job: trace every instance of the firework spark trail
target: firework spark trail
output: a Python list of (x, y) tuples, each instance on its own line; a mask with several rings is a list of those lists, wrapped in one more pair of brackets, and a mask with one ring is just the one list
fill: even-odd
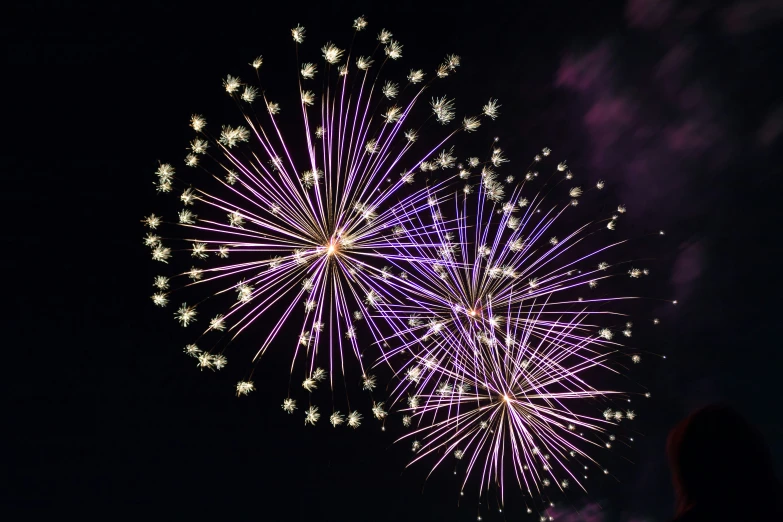
[[(186, 208), (179, 215), (179, 225), (188, 231), (186, 240), (198, 265), (180, 272), (175, 278), (191, 278), (184, 287), (209, 288), (195, 306), (182, 305), (176, 316), (184, 327), (198, 321), (197, 307), (212, 298), (237, 297), (212, 319), (198, 342), (211, 330), (227, 331), (229, 343), (264, 316), (273, 315), (266, 334), (253, 359), (258, 359), (279, 337), (288, 321), (304, 316), (293, 351), (291, 373), (302, 356), (306, 361), (306, 389), (311, 392), (327, 374), (333, 387), (336, 368), (345, 376), (347, 351), (353, 352), (364, 379), (368, 379), (356, 333), (356, 321), (364, 318), (375, 340), (383, 337), (376, 315), (365, 310), (401, 300), (382, 263), (404, 263), (415, 249), (410, 239), (389, 233), (400, 226), (416, 233), (419, 213), (428, 211), (432, 200), (441, 201), (454, 177), (451, 152), (444, 147), (458, 132), (474, 132), (483, 118), (496, 119), (498, 103), (491, 99), (480, 114), (455, 123), (454, 101), (444, 96), (431, 99), (429, 112), (417, 111), (427, 90), (457, 70), (459, 58), (451, 54), (432, 74), (412, 70), (402, 85), (381, 77), (386, 63), (401, 58), (402, 46), (384, 29), (378, 36), (379, 65), (372, 66), (378, 56), (354, 57), (353, 46), (346, 51), (330, 43), (321, 48), (322, 64), (300, 61), (300, 55), (308, 55), (304, 28), (297, 26), (291, 33), (296, 45), (297, 79), (304, 139), (285, 141), (284, 108), (266, 91), (228, 74), (222, 84), (243, 115), (243, 126), (223, 125), (215, 132), (203, 116), (193, 115), (190, 126), (197, 132), (184, 163), (210, 174), (213, 187), (192, 186), (165, 163), (158, 170), (158, 193), (172, 193), (175, 183), (187, 185), (180, 198)], [(185, 351), (199, 358), (200, 366), (219, 370), (225, 365), (224, 347), (215, 342), (216, 356), (197, 347)], [(442, 179), (425, 188), (405, 190), (418, 172), (446, 171)], [(158, 235), (148, 235), (144, 242), (153, 249), (153, 258), (167, 263), (173, 254)], [(165, 306), (173, 291), (167, 286), (152, 296), (156, 305)], [(251, 380), (237, 384), (238, 396), (256, 389)], [(143, 221), (153, 230), (165, 222), (153, 215)], [(296, 408), (290, 393), (283, 410), (291, 414)], [(320, 415), (307, 409), (307, 425), (316, 423)], [(260, 57), (251, 62), (257, 77), (264, 60)], [(312, 86), (319, 76), (324, 78), (320, 96)], [(358, 427), (361, 416), (355, 411), (349, 426)], [(357, 32), (367, 25), (362, 17), (353, 24)], [(322, 355), (326, 355), (328, 372), (320, 369)], [(332, 424), (341, 424), (339, 414)]]

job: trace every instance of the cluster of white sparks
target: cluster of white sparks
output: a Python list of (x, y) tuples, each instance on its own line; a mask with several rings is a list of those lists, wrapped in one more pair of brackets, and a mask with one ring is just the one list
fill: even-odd
[[(268, 325), (254, 361), (274, 345), (285, 344), (280, 334), (289, 321), (301, 320), (298, 333), (291, 343), (292, 374), (302, 360), (308, 402), (300, 411), (291, 389), (281, 408), (287, 413), (303, 412), (305, 426), (321, 423), (322, 412), (310, 401), (321, 385), (332, 387), (334, 374), (344, 374), (349, 353), (360, 371), (359, 388), (373, 394), (379, 383), (362, 361), (361, 325), (372, 335), (379, 360), (401, 376), (390, 405), (374, 398), (369, 415), (383, 424), (396, 404), (402, 404), (402, 425), (412, 428), (414, 461), (436, 453), (438, 465), (449, 457), (466, 462), (465, 483), (473, 470), (480, 470), (482, 491), (497, 483), (502, 491), (510, 473), (521, 488), (531, 494), (552, 484), (561, 489), (584, 483), (571, 467), (596, 462), (580, 448), (596, 443), (585, 432), (604, 434), (613, 423), (635, 418), (633, 411), (608, 408), (596, 418), (568, 406), (578, 400), (605, 401), (618, 392), (594, 389), (581, 375), (592, 368), (616, 371), (610, 362), (621, 355), (638, 364), (641, 355), (623, 353), (613, 335), (631, 336), (631, 325), (606, 327), (603, 312), (591, 306), (609, 300), (560, 297), (577, 288), (594, 289), (614, 273), (601, 256), (619, 240), (588, 254), (571, 255), (585, 236), (599, 228), (611, 234), (626, 209), (621, 204), (609, 218), (587, 224), (560, 238), (551, 231), (558, 218), (590, 191), (576, 184), (565, 161), (556, 165), (551, 176), (567, 186), (565, 203), (548, 206), (543, 192), (529, 189), (539, 179), (538, 167), (553, 151), (544, 148), (523, 176), (498, 174), (508, 160), (496, 137), (487, 160), (471, 157), (459, 160), (450, 141), (458, 132), (471, 133), (500, 114), (500, 103), (492, 98), (475, 113), (458, 119), (455, 101), (444, 94), (431, 97), (427, 117), (416, 118), (426, 90), (457, 71), (461, 58), (449, 54), (435, 70), (411, 69), (402, 82), (380, 78), (385, 63), (402, 59), (404, 46), (383, 28), (377, 36), (376, 54), (364, 56), (330, 43), (320, 47), (320, 61), (298, 63), (299, 110), (268, 98), (270, 92), (231, 74), (223, 79), (224, 92), (242, 108), (243, 123), (213, 128), (202, 115), (193, 115), (189, 124), (195, 133), (183, 166), (210, 174), (214, 189), (195, 187), (170, 164), (160, 164), (155, 173), (158, 193), (177, 193), (182, 207), (169, 221), (153, 213), (142, 220), (149, 231), (143, 239), (154, 260), (169, 266), (176, 253), (190, 265), (172, 276), (155, 276), (152, 303), (165, 308), (172, 299), (172, 279), (205, 291), (195, 304), (180, 302), (173, 317), (183, 327), (204, 323), (199, 345), (218, 339), (210, 351), (189, 343), (185, 349), (201, 369), (219, 370), (226, 366), (225, 345), (251, 325)], [(361, 427), (364, 416), (350, 407), (343, 413), (333, 407), (324, 417), (333, 426)], [(290, 113), (299, 113), (304, 132), (297, 140), (284, 140), (280, 122)], [(200, 322), (199, 307), (214, 297), (228, 303), (221, 312)], [(421, 189), (410, 188), (418, 176), (442, 171), (444, 179)], [(305, 50), (306, 30), (299, 25), (290, 31), (299, 52)], [(257, 390), (248, 376), (235, 384), (237, 397)], [(171, 224), (181, 227), (180, 239), (164, 239), (158, 230)], [(646, 268), (631, 267), (626, 274), (634, 280), (649, 274)], [(260, 55), (249, 63), (257, 76), (265, 61)], [(362, 16), (354, 21), (354, 31), (365, 31), (368, 22)], [(479, 198), (472, 216), (472, 193)], [(462, 185), (454, 197), (452, 180)], [(602, 190), (606, 184), (599, 180), (592, 190)]]

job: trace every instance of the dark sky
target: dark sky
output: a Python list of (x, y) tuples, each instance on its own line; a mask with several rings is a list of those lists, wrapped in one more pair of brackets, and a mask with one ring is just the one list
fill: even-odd
[[(220, 111), (218, 82), (259, 54), (281, 61), (290, 49), (288, 29), (300, 22), (314, 43), (346, 39), (352, 19), (365, 13), (374, 32), (388, 27), (421, 64), (436, 63), (448, 51), (462, 55), (457, 99), (499, 97), (504, 109), (498, 128), (507, 149), (526, 158), (545, 145), (557, 150), (588, 180), (606, 179), (629, 208), (630, 229), (667, 229), (656, 260), (658, 293), (679, 299), (677, 310), (660, 311), (665, 322), (655, 341), (668, 360), (651, 366), (645, 378), (654, 395), (637, 427), (644, 433), (618, 483), (606, 483), (572, 505), (586, 510), (585, 520), (666, 520), (672, 505), (664, 454), (665, 433), (694, 407), (718, 400), (730, 400), (765, 432), (779, 465), (783, 460), (779, 398), (780, 344), (778, 339), (780, 166), (783, 159), (783, 97), (781, 85), (783, 1), (692, 2), (632, 0), (625, 2), (531, 2), (523, 8), (492, 2), (304, 2), (183, 4), (31, 2), (15, 6), (3, 16), (5, 145), (1, 157), (6, 312), (3, 316), (6, 402), (3, 504), (18, 519), (30, 520), (43, 510), (116, 518), (126, 505), (154, 515), (245, 520), (475, 520), (475, 503), (457, 507), (449, 473), (424, 482), (426, 467), (402, 471), (410, 453), (370, 422), (355, 432), (333, 430), (325, 422), (311, 430), (283, 415), (278, 394), (265, 393), (263, 385), (287, 379), (282, 358), (260, 366), (254, 377), (260, 392), (240, 401), (232, 396), (230, 375), (200, 373), (180, 351), (187, 339), (148, 302), (154, 268), (141, 241), (140, 218), (157, 208), (151, 181), (158, 160), (178, 162), (190, 134), (184, 124), (193, 111)], [(506, 520), (498, 513), (484, 520)]]

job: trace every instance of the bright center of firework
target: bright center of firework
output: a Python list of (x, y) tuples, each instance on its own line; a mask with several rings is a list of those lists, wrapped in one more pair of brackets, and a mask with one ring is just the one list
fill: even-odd
[(478, 319), (482, 317), (483, 310), (481, 304), (476, 304), (472, 307), (466, 307), (465, 311), (470, 318), (474, 319)]
[(330, 257), (339, 253), (340, 247), (340, 238), (335, 236), (331, 238), (329, 242), (325, 245), (326, 249), (326, 257)]

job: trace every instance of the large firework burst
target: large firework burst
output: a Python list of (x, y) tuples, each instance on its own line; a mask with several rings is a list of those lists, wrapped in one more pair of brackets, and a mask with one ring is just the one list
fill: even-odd
[[(583, 467), (599, 465), (588, 452), (591, 447), (610, 447), (615, 436), (606, 432), (613, 423), (634, 418), (634, 412), (612, 408), (616, 400), (627, 405), (628, 393), (595, 386), (592, 378), (608, 383), (607, 375), (617, 374), (626, 364), (640, 361), (640, 353), (624, 348), (618, 339), (632, 337), (632, 323), (610, 306), (631, 297), (604, 295), (599, 288), (609, 278), (638, 279), (648, 272), (624, 263), (611, 264), (605, 260), (624, 241), (614, 239), (616, 223), (626, 208), (569, 228), (561, 238), (556, 235), (569, 212), (577, 213), (585, 190), (575, 183), (565, 161), (551, 168), (551, 173), (539, 175), (538, 170), (552, 151), (543, 149), (520, 181), (495, 173), (505, 159), (501, 150), (495, 146), (488, 161), (470, 158), (459, 169), (465, 180), (481, 176), (476, 188), (470, 185), (454, 197), (453, 209), (432, 199), (430, 214), (418, 212), (416, 226), (396, 230), (409, 246), (401, 247), (398, 258), (409, 266), (405, 276), (392, 280), (406, 299), (385, 302), (376, 312), (396, 327), (381, 363), (391, 365), (400, 379), (393, 393), (395, 402), (403, 404), (403, 424), (416, 427), (405, 439), (413, 438), (414, 462), (436, 454), (436, 467), (449, 458), (466, 461), (464, 483), (476, 471), (480, 476), (480, 491), (498, 485), (502, 502), (506, 483), (511, 480), (531, 495), (546, 497), (547, 488), (583, 487)], [(593, 191), (605, 188), (599, 181)]]
[[(202, 337), (185, 349), (203, 368), (220, 369), (226, 364), (225, 349), (228, 342), (263, 316), (269, 318), (267, 334), (255, 353), (257, 359), (276, 341), (289, 343), (294, 353), (292, 365), (302, 357), (306, 362), (304, 387), (309, 393), (338, 370), (344, 374), (345, 353), (352, 351), (362, 368), (356, 322), (366, 318), (372, 333), (379, 331), (366, 309), (376, 307), (388, 296), (387, 274), (379, 265), (381, 259), (394, 260), (408, 245), (390, 232), (400, 227), (416, 231), (415, 215), (439, 197), (446, 181), (428, 183), (427, 189), (405, 190), (417, 173), (454, 167), (448, 142), (456, 133), (476, 131), (483, 118), (496, 118), (498, 103), (491, 99), (477, 114), (457, 122), (454, 101), (443, 95), (429, 99), (429, 111), (419, 111), (426, 88), (456, 72), (460, 58), (450, 54), (435, 71), (411, 70), (402, 83), (383, 78), (385, 63), (402, 58), (402, 47), (385, 28), (378, 34), (375, 54), (358, 56), (329, 42), (320, 49), (321, 61), (298, 63), (298, 111), (303, 132), (295, 141), (283, 138), (285, 106), (269, 98), (268, 92), (229, 74), (223, 81), (224, 90), (241, 109), (244, 121), (238, 125), (223, 125), (215, 132), (202, 115), (194, 115), (189, 124), (196, 133), (184, 164), (195, 172), (180, 178), (170, 164), (159, 165), (157, 190), (164, 194), (178, 189), (183, 207), (176, 220), (187, 247), (188, 268), (174, 278), (204, 292), (195, 298), (197, 305), (182, 303), (174, 316), (184, 328), (199, 322), (206, 297), (220, 298), (223, 308), (207, 322), (204, 333), (225, 332), (231, 336)], [(143, 221), (152, 230), (145, 239), (154, 260), (168, 263), (173, 254), (168, 239), (155, 234), (167, 222), (153, 214)], [(171, 298), (169, 277), (157, 276), (153, 302), (164, 307)], [(279, 338), (285, 324), (292, 317), (303, 319), (297, 337), (291, 340)], [(304, 53), (305, 29), (299, 25), (290, 31), (299, 55)], [(255, 390), (249, 378), (237, 384), (238, 395)], [(375, 381), (362, 370), (364, 388), (371, 390)], [(264, 63), (260, 56), (250, 63), (257, 76)], [(315, 424), (320, 415), (308, 409), (305, 422)], [(282, 406), (289, 414), (297, 407), (290, 396)], [(354, 22), (355, 31), (364, 30), (367, 22), (361, 17)], [(330, 419), (335, 426), (343, 422), (337, 411)], [(351, 417), (346, 423), (357, 426), (359, 417)], [(320, 78), (321, 91), (316, 95), (316, 78)]]

